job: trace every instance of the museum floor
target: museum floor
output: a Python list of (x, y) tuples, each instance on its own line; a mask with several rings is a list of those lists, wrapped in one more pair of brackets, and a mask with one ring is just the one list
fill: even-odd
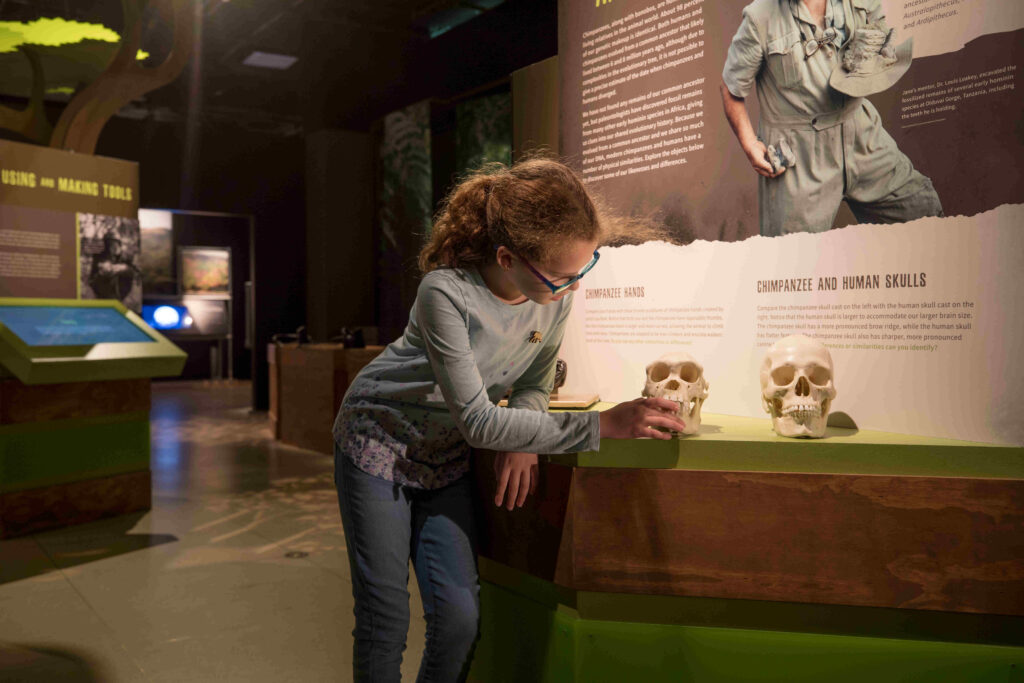
[[(154, 382), (151, 419), (153, 509), (145, 513), (0, 542), (0, 679), (32, 682), (237, 681), (342, 681), (351, 679), (352, 596), (345, 545), (333, 486), (331, 457), (278, 444), (271, 437), (267, 414), (249, 411), (250, 385), (237, 382)], [(423, 645), (424, 626), (414, 579), (410, 586), (414, 607), (403, 678), (413, 680)]]

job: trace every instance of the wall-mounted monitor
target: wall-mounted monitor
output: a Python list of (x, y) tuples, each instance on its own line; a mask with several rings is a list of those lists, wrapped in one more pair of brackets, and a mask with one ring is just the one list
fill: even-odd
[(144, 297), (165, 296), (175, 296), (177, 292), (177, 283), (174, 265), (174, 235), (172, 225), (173, 213), (169, 211), (144, 209), (138, 211), (141, 239), (141, 250), (139, 256), (139, 266), (142, 276)]
[(143, 305), (143, 319), (154, 329), (167, 332), (172, 338), (227, 337), (230, 333), (230, 325), (229, 300), (205, 297), (189, 296), (166, 302), (158, 300)]
[(202, 296), (216, 298), (231, 298), (231, 250), (226, 247), (207, 247), (189, 246), (179, 247), (178, 260), (180, 294), (187, 296)]
[(192, 328), (194, 324), (194, 320), (187, 306), (169, 303), (143, 304), (143, 318), (147, 324), (157, 330), (186, 330)]

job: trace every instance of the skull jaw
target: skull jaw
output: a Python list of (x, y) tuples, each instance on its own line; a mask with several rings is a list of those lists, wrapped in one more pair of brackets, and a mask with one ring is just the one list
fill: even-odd
[(827, 424), (827, 416), (830, 402), (826, 400), (820, 405), (809, 405), (793, 406), (788, 409), (775, 409), (771, 411), (774, 431), (780, 436), (791, 437), (821, 438), (825, 435)]
[[(692, 403), (688, 400), (683, 400), (679, 401), (679, 408), (676, 413), (677, 417), (684, 422), (685, 428), (678, 433), (680, 434), (691, 435), (699, 433), (701, 421), (701, 408), (703, 401), (700, 399), (695, 399)], [(671, 397), (670, 400), (678, 400)]]
[(832, 397), (827, 394), (818, 401), (818, 397), (812, 397), (811, 400), (795, 401), (776, 396), (772, 398), (764, 397), (764, 407), (771, 416), (773, 429), (780, 436), (796, 438), (821, 438), (825, 436), (827, 425), (827, 418), (831, 405)]
[[(698, 434), (701, 422), (701, 408), (704, 399), (698, 398), (692, 400), (682, 396), (666, 395), (660, 397), (677, 402), (679, 406), (675, 414), (685, 424), (685, 428), (676, 433), (680, 435), (689, 435)], [(652, 393), (645, 391), (641, 394), (646, 397), (653, 397)]]
[(820, 438), (825, 436), (827, 424), (827, 417), (821, 416), (812, 417), (807, 419), (794, 418), (793, 416), (772, 417), (773, 430), (780, 436), (796, 438)]

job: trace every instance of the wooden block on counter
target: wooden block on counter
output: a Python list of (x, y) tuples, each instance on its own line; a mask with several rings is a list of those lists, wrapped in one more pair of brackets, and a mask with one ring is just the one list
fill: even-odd
[(277, 373), (278, 399), (276, 407), (278, 438), (285, 443), (325, 453), (333, 453), (332, 425), (338, 409), (351, 380), (359, 371), (383, 350), (384, 346), (371, 346), (361, 349), (346, 349), (339, 344), (285, 344), (277, 348)]
[(279, 397), (280, 393), (279, 378), (279, 363), (277, 357), (278, 344), (269, 343), (267, 347), (268, 375), (269, 379), (269, 407), (268, 414), (274, 439), (280, 440), (279, 417)]

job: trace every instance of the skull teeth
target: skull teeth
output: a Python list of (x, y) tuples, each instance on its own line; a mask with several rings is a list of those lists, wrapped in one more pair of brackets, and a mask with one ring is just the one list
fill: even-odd
[(684, 415), (684, 414), (692, 416), (697, 405), (697, 399), (690, 399), (685, 396), (673, 395), (664, 395), (663, 398), (674, 401), (680, 404), (679, 415)]
[(784, 407), (781, 413), (785, 416), (794, 417), (819, 417), (823, 415), (823, 410), (821, 405), (815, 404), (797, 404)]

